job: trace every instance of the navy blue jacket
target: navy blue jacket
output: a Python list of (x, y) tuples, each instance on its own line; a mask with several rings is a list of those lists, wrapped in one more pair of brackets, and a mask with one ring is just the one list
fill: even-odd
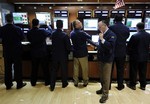
[(73, 53), (74, 57), (79, 58), (84, 57), (88, 55), (87, 44), (87, 39), (91, 39), (91, 36), (87, 34), (87, 33), (83, 31), (78, 29), (74, 29), (70, 34), (71, 35), (71, 39), (73, 44)]
[(99, 40), (98, 51), (98, 55), (97, 53), (98, 59), (99, 61), (104, 62), (113, 62), (114, 56), (115, 43), (116, 39), (116, 35), (109, 29), (108, 30), (104, 35), (104, 37), (105, 41), (103, 45), (101, 42), (101, 40)]
[(130, 31), (128, 27), (126, 26), (121, 22), (118, 22), (113, 25), (108, 28), (115, 33), (117, 37), (115, 48), (115, 57), (125, 57), (126, 55), (126, 40), (129, 36), (130, 35)]
[(21, 42), (24, 38), (24, 35), (21, 29), (21, 28), (18, 27), (12, 24), (6, 24), (5, 26), (1, 27), (0, 32), (0, 38), (2, 38), (3, 50), (3, 56), (6, 57), (13, 56), (17, 56), (19, 55), (20, 57), (22, 50), (22, 46)]
[(68, 55), (71, 50), (71, 44), (69, 36), (64, 32), (60, 29), (56, 29), (52, 34), (51, 36), (52, 42), (52, 60), (55, 61), (59, 61), (68, 60)]
[(34, 57), (42, 57), (47, 55), (48, 54), (47, 51), (46, 39), (49, 35), (50, 33), (45, 30), (46, 29), (42, 29), (36, 27), (32, 28), (32, 29), (28, 31), (27, 36), (28, 41), (31, 43), (31, 55)]
[(130, 57), (130, 60), (132, 60), (140, 62), (147, 61), (149, 56), (149, 52), (150, 38), (150, 34), (146, 32), (144, 31), (146, 30), (142, 30), (138, 32), (132, 36), (127, 46), (127, 51)]

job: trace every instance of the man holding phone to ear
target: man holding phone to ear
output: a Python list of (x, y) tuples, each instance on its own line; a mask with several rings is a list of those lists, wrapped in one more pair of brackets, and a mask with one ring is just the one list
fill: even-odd
[(116, 36), (108, 27), (108, 21), (104, 20), (103, 20), (98, 23), (98, 26), (101, 33), (99, 33), (99, 45), (97, 46), (98, 48), (98, 54), (97, 54), (99, 62), (100, 70), (100, 80), (102, 88), (99, 90), (95, 92), (98, 94), (102, 94), (102, 96), (99, 102), (101, 103), (105, 103), (108, 98), (109, 91), (110, 79), (111, 74), (112, 64), (114, 57), (114, 52), (115, 46)]

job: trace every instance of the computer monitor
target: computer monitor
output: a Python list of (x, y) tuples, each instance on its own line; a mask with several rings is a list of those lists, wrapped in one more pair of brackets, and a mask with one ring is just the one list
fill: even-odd
[(92, 35), (92, 40), (94, 43), (98, 43), (99, 41), (99, 35)]
[(146, 32), (150, 33), (150, 30), (146, 30)]
[(62, 20), (63, 22), (63, 29), (68, 29), (68, 17), (54, 17), (53, 20), (54, 25), (54, 29), (58, 29), (56, 27), (56, 21), (58, 20)]
[(127, 26), (128, 26), (130, 30), (136, 30), (136, 27), (137, 23), (142, 22), (142, 18), (127, 18), (126, 25)]
[(48, 12), (36, 12), (35, 15), (36, 13), (36, 18), (39, 20), (40, 24), (49, 24), (50, 26), (51, 22), (51, 14)]
[(145, 25), (145, 29), (150, 29), (150, 17), (146, 17), (144, 21)]
[(130, 40), (131, 36), (137, 33), (138, 32), (130, 32), (130, 36), (128, 37), (126, 41), (128, 42)]
[[(114, 25), (114, 18), (110, 18), (109, 22), (109, 26)], [(122, 23), (125, 24), (125, 19), (124, 17)]]
[(98, 18), (91, 18), (89, 19), (83, 19), (83, 30), (88, 31), (97, 31), (98, 29)]
[(26, 12), (14, 12), (13, 14), (13, 18), (14, 24), (28, 24), (28, 17)]

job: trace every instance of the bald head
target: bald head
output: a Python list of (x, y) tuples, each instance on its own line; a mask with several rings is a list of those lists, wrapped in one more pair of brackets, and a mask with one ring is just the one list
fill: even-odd
[(72, 24), (74, 29), (82, 29), (82, 24), (79, 20), (75, 20), (75, 22), (74, 20)]
[(107, 23), (107, 21), (103, 20), (99, 22), (98, 25), (100, 31), (104, 33), (108, 28)]

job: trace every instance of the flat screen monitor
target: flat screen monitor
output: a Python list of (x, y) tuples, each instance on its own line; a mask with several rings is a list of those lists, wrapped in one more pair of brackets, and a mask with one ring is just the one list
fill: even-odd
[(84, 19), (83, 22), (83, 29), (86, 31), (97, 31), (98, 29), (98, 19), (96, 18), (92, 18), (94, 19)]
[(142, 22), (142, 18), (127, 18), (126, 25), (127, 26), (128, 26), (130, 30), (136, 30), (136, 27), (137, 23)]
[(63, 22), (63, 29), (68, 29), (68, 18), (66, 17), (54, 17), (53, 21), (54, 25), (54, 29), (58, 29), (56, 27), (56, 21), (58, 20), (62, 20)]
[[(114, 18), (110, 18), (109, 22), (109, 26), (114, 25)], [(122, 23), (125, 24), (125, 19), (124, 17)]]
[(150, 29), (150, 17), (146, 17), (144, 21), (145, 25), (145, 29)]
[(50, 25), (51, 23), (51, 14), (48, 12), (36, 12), (35, 15), (36, 13), (36, 17), (40, 22), (40, 24), (46, 24)]
[(14, 24), (28, 24), (28, 17), (26, 12), (14, 12), (13, 14), (13, 18)]
[(99, 41), (99, 35), (92, 35), (92, 41), (96, 43), (100, 42)]
[(128, 42), (130, 40), (131, 36), (137, 33), (138, 32), (130, 32), (130, 36), (128, 37), (126, 41)]

